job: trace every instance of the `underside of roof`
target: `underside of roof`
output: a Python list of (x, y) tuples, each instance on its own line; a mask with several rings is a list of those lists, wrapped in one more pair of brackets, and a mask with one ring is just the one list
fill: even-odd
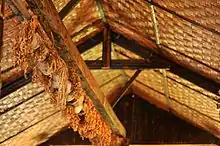
[[(53, 3), (62, 21), (83, 59), (87, 64), (96, 80), (100, 89), (104, 94), (110, 104), (114, 105), (117, 100), (126, 92), (132, 92), (147, 100), (161, 108), (170, 112), (211, 133), (217, 137), (220, 138), (220, 67), (220, 2), (207, 0), (203, 1), (195, 0), (193, 2), (189, 0), (171, 0), (167, 1), (153, 0), (151, 1), (143, 0), (53, 0)], [(4, 14), (3, 45), (1, 48), (1, 73), (2, 89), (0, 101), (0, 143), (4, 145), (13, 144), (23, 144), (25, 138), (29, 140), (26, 145), (36, 145), (44, 141), (62, 128), (67, 126), (68, 122), (62, 117), (60, 110), (56, 109), (50, 101), (50, 97), (45, 93), (43, 87), (30, 81), (32, 74), (29, 70), (25, 80), (22, 68), (14, 63), (13, 40), (16, 40), (16, 35), (23, 26), (21, 22), (26, 17), (23, 9), (17, 9), (17, 0), (7, 0)], [(127, 86), (129, 81), (137, 71), (141, 70), (131, 85)], [(38, 136), (47, 131), (47, 135), (43, 138)], [(31, 2), (28, 1), (25, 5), (28, 9)], [(110, 48), (110, 55), (107, 53), (105, 48)]]

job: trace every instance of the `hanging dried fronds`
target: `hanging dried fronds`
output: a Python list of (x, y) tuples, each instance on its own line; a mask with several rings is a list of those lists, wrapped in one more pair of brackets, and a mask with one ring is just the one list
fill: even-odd
[(39, 31), (41, 28), (35, 18), (31, 21), (26, 21), (22, 22), (22, 26), (14, 43), (14, 48), (13, 46), (14, 53), (15, 63), (19, 65), (23, 69), (26, 74), (29, 69), (33, 69), (33, 81), (38, 83), (44, 86), (45, 90), (51, 97), (53, 103), (54, 103), (64, 111), (64, 115), (70, 120), (70, 125), (74, 131), (78, 131), (82, 138), (87, 138), (95, 145), (102, 145), (106, 146), (111, 145), (117, 145), (112, 143), (115, 138), (110, 128), (97, 111), (83, 90), (81, 80), (79, 74), (75, 68), (68, 68), (64, 61), (60, 57), (52, 43), (44, 40), (44, 35)]

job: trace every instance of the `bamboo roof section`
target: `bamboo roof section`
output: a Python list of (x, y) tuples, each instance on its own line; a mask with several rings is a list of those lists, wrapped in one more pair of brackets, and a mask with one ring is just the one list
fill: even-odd
[[(30, 141), (25, 145), (36, 145), (45, 141), (63, 128), (69, 126), (69, 122), (62, 116), (61, 110), (54, 107), (45, 91), (42, 85), (37, 84), (31, 81), (32, 77), (32, 69), (28, 69), (28, 73), (25, 78), (21, 66), (15, 64), (13, 46), (13, 41), (16, 40), (17, 35), (24, 26), (22, 22), (37, 14), (40, 27), (44, 31), (43, 35), (45, 40), (56, 45), (63, 44), (62, 49), (69, 48), (67, 52), (76, 51), (74, 45), (77, 47), (79, 53), (74, 53), (73, 60), (84, 60), (98, 84), (94, 89), (98, 96), (102, 97), (112, 105), (116, 103), (122, 92), (137, 70), (142, 70), (136, 78), (127, 92), (133, 92), (143, 98), (163, 109), (168, 111), (205, 130), (220, 138), (220, 17), (220, 2), (216, 0), (211, 1), (207, 0), (202, 1), (196, 0), (192, 1), (188, 0), (169, 0), (165, 1), (155, 0), (54, 0), (46, 0), (33, 2), (30, 0), (22, 0), (23, 4), (19, 3), (18, 0), (7, 0), (4, 8), (3, 31), (3, 44), (1, 48), (1, 76), (2, 86), (0, 100), (0, 145), (14, 144), (21, 145), (26, 141)], [(51, 4), (53, 3), (58, 13), (52, 10), (46, 14), (44, 13), (45, 7), (33, 7), (42, 3)], [(80, 64), (76, 64), (80, 71), (76, 73), (84, 74), (80, 77), (86, 80), (90, 80), (85, 74), (84, 63)], [(106, 120), (111, 113), (107, 113), (105, 121), (110, 122), (110, 127), (123, 133), (119, 127), (113, 125), (118, 123), (113, 120)], [(65, 55), (69, 53), (58, 50), (60, 58), (62, 59), (70, 66), (72, 65)], [(56, 34), (62, 34), (61, 40), (57, 41)], [(56, 15), (60, 17), (62, 21), (54, 19)], [(90, 83), (86, 86), (95, 85), (97, 83)], [(96, 109), (102, 114), (101, 109)], [(78, 56), (80, 52), (82, 59)], [(52, 30), (57, 33), (52, 33)], [(55, 8), (50, 6), (51, 9)]]

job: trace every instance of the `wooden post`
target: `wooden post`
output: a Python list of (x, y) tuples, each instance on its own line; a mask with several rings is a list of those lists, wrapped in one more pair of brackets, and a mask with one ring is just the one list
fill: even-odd
[(103, 38), (104, 37), (103, 47), (102, 58), (104, 68), (110, 68), (111, 64), (111, 35), (110, 33), (111, 31), (108, 26), (104, 29), (103, 36), (104, 34)]
[[(107, 100), (104, 95), (101, 91), (95, 79), (86, 65), (77, 49), (72, 40), (67, 30), (59, 16), (51, 0), (27, 0), (29, 7), (32, 11), (37, 17), (47, 35), (50, 39), (54, 41), (55, 46), (60, 56), (65, 62), (69, 66), (75, 68), (79, 71), (82, 82), (83, 88), (100, 114), (106, 122), (111, 128), (113, 132), (117, 134), (125, 137), (126, 133), (124, 128), (118, 119)], [(20, 5), (25, 6), (20, 0), (14, 0), (18, 10)], [(51, 34), (55, 35), (52, 39)], [(63, 49), (59, 49), (61, 45)], [(76, 66), (73, 65), (76, 64)]]

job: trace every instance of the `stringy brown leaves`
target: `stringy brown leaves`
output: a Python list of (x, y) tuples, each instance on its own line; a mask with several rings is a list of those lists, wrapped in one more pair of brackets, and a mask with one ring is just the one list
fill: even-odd
[[(53, 44), (49, 41), (44, 41), (47, 39), (42, 39), (45, 35), (40, 31), (36, 19), (31, 20), (33, 21), (24, 21), (14, 42), (14, 48), (13, 46), (14, 54), (15, 64), (17, 64), (24, 70), (25, 74), (31, 69), (33, 72), (32, 80), (44, 86), (46, 92), (50, 94), (53, 103), (54, 103), (63, 110), (64, 114), (70, 121), (70, 125), (74, 131), (78, 131), (82, 138), (87, 138), (95, 145), (110, 146), (114, 146), (113, 142), (115, 137), (112, 133), (110, 128), (97, 111), (94, 106), (89, 99), (83, 89), (81, 79), (79, 73), (76, 68), (68, 68), (65, 62), (61, 58), (57, 52)], [(67, 99), (70, 101), (67, 104)]]

